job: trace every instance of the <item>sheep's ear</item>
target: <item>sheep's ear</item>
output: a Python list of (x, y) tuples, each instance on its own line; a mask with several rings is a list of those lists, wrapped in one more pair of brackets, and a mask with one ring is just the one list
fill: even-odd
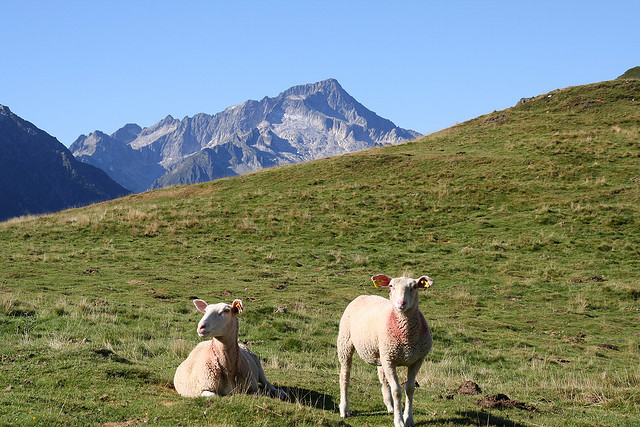
[(240, 314), (243, 310), (243, 304), (241, 300), (237, 299), (232, 302), (232, 311), (236, 314)]
[(427, 288), (431, 286), (434, 282), (435, 281), (427, 276), (423, 276), (418, 279), (416, 284), (415, 287), (418, 288)]
[(203, 313), (207, 312), (206, 311), (206, 308), (208, 305), (206, 301), (199, 299), (195, 299), (193, 302), (196, 308)]
[(377, 288), (381, 286), (388, 286), (392, 278), (388, 276), (381, 274), (377, 275), (376, 275), (371, 278), (375, 287)]

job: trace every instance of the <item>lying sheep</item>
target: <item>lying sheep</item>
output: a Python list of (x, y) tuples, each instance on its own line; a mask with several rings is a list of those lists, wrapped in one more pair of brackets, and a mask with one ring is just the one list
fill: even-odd
[[(415, 385), (415, 378), (423, 360), (432, 348), (432, 338), (427, 322), (418, 307), (419, 300), (418, 289), (431, 286), (434, 280), (426, 276), (415, 279), (406, 277), (392, 278), (385, 275), (376, 275), (371, 278), (376, 286), (390, 286), (390, 299), (372, 295), (362, 295), (353, 300), (346, 308), (340, 322), (337, 344), (338, 357), (341, 364), (340, 379), (340, 416), (347, 417), (350, 413), (347, 395), (354, 349), (365, 362), (378, 366), (378, 373), (385, 405), (389, 413), (393, 413), (395, 427), (413, 426), (412, 402)], [(396, 373), (396, 366), (407, 366), (406, 397), (404, 416), (402, 415), (401, 398), (402, 388)]]
[(223, 396), (232, 393), (255, 393), (259, 392), (258, 383), (262, 384), (268, 394), (282, 399), (286, 398), (285, 392), (274, 387), (266, 378), (258, 357), (244, 345), (238, 343), (238, 321), (237, 317), (243, 310), (242, 300), (237, 299), (230, 305), (225, 303), (209, 304), (197, 298), (193, 303), (204, 315), (198, 324), (197, 332), (200, 337), (213, 337), (211, 341), (204, 341), (198, 344), (178, 367), (174, 376), (174, 387), (181, 396), (191, 397), (219, 395)]

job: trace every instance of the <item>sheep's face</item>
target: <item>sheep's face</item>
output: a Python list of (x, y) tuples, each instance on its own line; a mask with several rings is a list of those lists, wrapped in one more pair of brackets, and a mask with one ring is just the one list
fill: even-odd
[(194, 305), (204, 314), (197, 327), (197, 332), (200, 337), (222, 337), (232, 332), (237, 321), (237, 316), (242, 310), (242, 301), (236, 300), (231, 304), (222, 303), (214, 304), (208, 304), (202, 300), (194, 300)]
[(387, 286), (391, 289), (389, 298), (395, 310), (402, 312), (410, 311), (418, 306), (419, 298), (418, 289), (431, 286), (434, 281), (427, 276), (423, 276), (418, 279), (414, 279), (407, 277), (391, 278), (384, 275), (379, 275), (371, 277), (376, 286)]

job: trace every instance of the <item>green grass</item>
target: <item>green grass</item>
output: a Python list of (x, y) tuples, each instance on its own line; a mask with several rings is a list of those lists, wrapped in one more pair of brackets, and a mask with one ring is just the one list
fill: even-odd
[(622, 75), (617, 79), (639, 79), (640, 77), (640, 66), (638, 66), (632, 68), (628, 70)]
[[(510, 109), (495, 112), (407, 144), (368, 151), (191, 186), (164, 189), (42, 217), (24, 218), (0, 224), (0, 359), (0, 425), (133, 425), (139, 422), (172, 425), (391, 425), (392, 417), (385, 412), (374, 368), (355, 360), (350, 398), (354, 417), (339, 419), (338, 364), (334, 349), (340, 315), (350, 300), (363, 293), (377, 293), (368, 280), (374, 273), (429, 275), (436, 283), (422, 293), (421, 308), (434, 334), (434, 348), (419, 373), (413, 413), (417, 425), (637, 425), (640, 421), (640, 285), (640, 80), (618, 80), (554, 91)], [(294, 397), (291, 403), (260, 396), (184, 399), (171, 390), (174, 370), (199, 340), (194, 329), (200, 317), (190, 301), (198, 296), (212, 303), (242, 298), (246, 307), (240, 321), (240, 339), (262, 358), (267, 377)], [(476, 402), (485, 395), (498, 393), (534, 406), (538, 411), (483, 409)], [(469, 379), (484, 390), (481, 396), (452, 395), (452, 391)]]

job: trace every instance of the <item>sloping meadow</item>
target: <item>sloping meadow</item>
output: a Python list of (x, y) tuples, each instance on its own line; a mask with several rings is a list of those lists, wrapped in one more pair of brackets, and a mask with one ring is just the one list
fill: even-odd
[[(0, 224), (2, 247), (0, 259), (0, 424), (200, 425), (338, 425), (338, 368), (335, 346), (340, 315), (350, 300), (363, 293), (387, 294), (371, 286), (372, 274), (432, 276), (435, 286), (422, 291), (421, 308), (433, 331), (434, 347), (420, 371), (413, 407), (416, 423), (472, 425), (638, 425), (639, 409), (640, 233), (640, 81), (620, 80), (554, 91), (407, 144), (378, 149), (191, 186), (167, 188), (42, 217), (24, 218)], [(261, 396), (183, 399), (171, 388), (174, 370), (200, 340), (194, 330), (200, 317), (191, 301), (196, 297), (215, 303), (242, 299), (246, 308), (240, 319), (240, 339), (262, 358), (267, 378), (290, 394), (289, 403)], [(356, 359), (352, 376), (350, 425), (391, 425), (392, 417), (385, 412), (375, 369)], [(485, 407), (483, 402), (500, 393), (523, 405)], [(478, 395), (457, 392), (467, 380), (479, 386)]]

